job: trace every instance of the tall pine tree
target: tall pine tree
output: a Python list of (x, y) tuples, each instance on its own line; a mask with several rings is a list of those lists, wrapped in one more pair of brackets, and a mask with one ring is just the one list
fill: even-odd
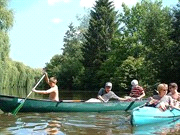
[(102, 79), (97, 76), (98, 71), (101, 67), (102, 63), (106, 61), (108, 57), (108, 53), (111, 51), (112, 43), (114, 36), (118, 29), (119, 23), (118, 25), (117, 17), (117, 13), (114, 8), (113, 2), (108, 0), (97, 0), (95, 5), (91, 11), (90, 13), (90, 17), (89, 26), (87, 31), (84, 35), (84, 36), (86, 40), (83, 46), (83, 55), (84, 61), (83, 59), (83, 64), (85, 68), (85, 72), (84, 85), (86, 89), (94, 89), (99, 88), (99, 84), (101, 84), (100, 79)]

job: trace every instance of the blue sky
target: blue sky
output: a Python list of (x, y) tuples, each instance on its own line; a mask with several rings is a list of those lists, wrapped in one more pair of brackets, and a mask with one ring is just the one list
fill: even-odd
[[(72, 21), (76, 27), (78, 24), (76, 17), (77, 15), (81, 16), (86, 14), (86, 9), (93, 6), (95, 0), (10, 0), (9, 7), (11, 9), (14, 11), (14, 24), (13, 28), (9, 31), (11, 49), (10, 47), (10, 56), (12, 60), (21, 62), (30, 67), (35, 68), (41, 68), (45, 67), (45, 63), (49, 62), (52, 57), (56, 54), (62, 54), (61, 48), (63, 47), (63, 38), (65, 33), (68, 29), (68, 26)], [(113, 0), (115, 4), (117, 10), (121, 10), (121, 3), (124, 2), (130, 6), (134, 5), (138, 0)], [(163, 0), (163, 4), (167, 6), (171, 6), (177, 4), (178, 0)]]

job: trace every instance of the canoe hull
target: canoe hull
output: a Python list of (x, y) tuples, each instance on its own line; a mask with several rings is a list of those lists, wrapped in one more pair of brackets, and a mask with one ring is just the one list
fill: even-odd
[(131, 113), (131, 124), (134, 125), (143, 125), (159, 123), (167, 121), (172, 121), (180, 119), (180, 110), (176, 109), (168, 110), (164, 111), (164, 112), (157, 108), (153, 107), (149, 107), (143, 106), (145, 107), (138, 107), (134, 109), (133, 110)]
[[(115, 102), (101, 103), (83, 102), (68, 102), (60, 101), (60, 102), (45, 100), (27, 99), (22, 107), (19, 112), (100, 112), (113, 111), (126, 110), (127, 108), (131, 103), (132, 102)], [(19, 105), (22, 100), (24, 100), (23, 98), (19, 98), (17, 97), (0, 95), (0, 109), (5, 112), (11, 112)], [(145, 100), (141, 101), (137, 101), (128, 109), (131, 110), (134, 108), (147, 102), (148, 101)]]

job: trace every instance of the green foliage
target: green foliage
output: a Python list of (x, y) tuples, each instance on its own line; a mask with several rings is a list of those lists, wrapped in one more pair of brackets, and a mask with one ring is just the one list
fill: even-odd
[(24, 65), (24, 64), (19, 62), (13, 61), (9, 58), (9, 53), (10, 49), (8, 32), (12, 26), (13, 24), (13, 12), (7, 8), (8, 1), (6, 0), (0, 0), (0, 86), (1, 94), (3, 89), (8, 88), (13, 90), (13, 88), (17, 89), (22, 88), (31, 90), (33, 85), (34, 85), (36, 77), (40, 78), (38, 77), (42, 74), (41, 73), (39, 70), (35, 69), (33, 69)]
[(114, 7), (113, 3), (108, 0), (97, 0), (96, 3), (95, 7), (91, 10), (90, 15), (90, 17), (89, 26), (87, 31), (84, 35), (85, 39), (82, 50), (83, 52), (83, 64), (85, 68), (84, 81), (84, 83), (86, 87), (86, 89), (93, 89), (97, 88), (97, 85), (99, 87), (98, 83), (101, 83), (99, 79), (101, 78), (97, 76), (97, 73), (103, 63), (107, 60), (108, 56), (108, 54), (111, 50), (112, 46), (112, 41), (118, 29), (119, 24), (117, 20), (117, 13), (114, 9)]
[[(145, 69), (143, 68), (146, 68), (144, 59), (143, 57), (137, 58), (135, 58), (131, 56), (130, 56), (125, 60), (124, 60), (120, 67), (118, 67), (116, 68), (116, 72), (114, 74), (113, 82), (116, 82), (118, 84), (121, 89), (128, 89), (130, 84), (129, 82), (133, 81), (132, 80), (132, 79), (136, 79), (142, 81), (147, 77), (143, 75), (144, 72), (141, 72)], [(142, 84), (142, 82), (139, 83)], [(147, 71), (146, 73), (148, 73)]]
[(180, 4), (179, 1), (175, 8), (174, 6), (173, 10), (172, 19), (173, 17), (172, 22), (172, 33), (170, 35), (171, 39), (175, 42), (170, 48), (168, 51), (167, 56), (168, 54), (168, 60), (170, 61), (170, 65), (168, 69), (169, 69), (169, 79), (172, 81), (180, 83), (180, 75), (178, 73), (180, 69), (180, 26), (179, 28), (180, 22)]
[[(146, 89), (148, 93), (152, 93), (155, 88), (157, 83), (162, 82), (168, 83), (173, 81), (179, 83), (180, 55), (179, 35), (180, 31), (179, 27), (180, 23), (180, 5), (178, 4), (171, 10), (170, 8), (162, 6), (162, 1), (157, 0), (153, 2), (150, 0), (143, 0), (131, 8), (124, 4), (122, 5), (123, 11), (119, 14), (114, 8), (113, 2), (109, 0), (97, 0), (95, 6), (90, 11), (90, 13), (82, 18), (77, 18), (81, 21), (80, 26), (76, 27), (71, 23), (64, 37), (63, 53), (54, 55), (48, 64), (46, 64), (46, 69), (49, 75), (57, 77), (58, 81), (58, 85), (60, 89), (65, 89), (74, 90), (78, 89), (93, 90), (97, 90), (101, 87), (103, 87), (105, 82), (110, 81), (113, 83), (113, 90), (126, 91), (130, 90), (130, 83), (132, 79), (138, 79), (141, 85)], [(35, 82), (41, 75), (41, 69), (32, 69), (19, 62), (12, 61), (9, 57), (9, 43), (8, 30), (12, 27), (13, 19), (12, 11), (7, 10), (7, 0), (0, 0), (0, 89), (7, 87), (25, 87), (30, 90)], [(42, 87), (47, 87), (44, 83)]]
[(173, 46), (173, 42), (169, 39), (169, 36), (172, 31), (171, 23), (171, 19), (170, 12), (169, 8), (162, 8), (162, 3), (155, 2), (155, 4), (149, 4), (149, 12), (148, 12), (144, 15), (146, 18), (144, 21), (145, 30), (143, 34), (144, 34), (143, 44), (146, 46), (146, 59), (152, 61), (152, 65), (154, 69), (155, 69), (157, 74), (156, 73), (155, 79), (161, 78), (160, 80), (163, 82), (168, 82), (170, 81), (168, 75), (168, 68), (171, 64), (171, 62), (167, 59), (171, 56), (168, 55), (169, 49)]
[(40, 70), (34, 69), (31, 68), (24, 65), (22, 64), (24, 63), (17, 62), (10, 60), (5, 61), (7, 62), (2, 61), (1, 63), (1, 67), (0, 69), (4, 71), (2, 72), (1, 73), (1, 77), (0, 84), (1, 89), (6, 88), (14, 88), (16, 89), (23, 88), (31, 90), (35, 82), (36, 76), (38, 79), (40, 75), (41, 77), (41, 73)]
[(79, 88), (80, 90), (80, 77), (83, 72), (83, 67), (81, 62), (82, 60), (81, 44), (78, 32), (78, 30), (76, 30), (72, 23), (69, 26), (69, 31), (68, 29), (64, 38), (64, 43), (63, 54), (61, 55), (56, 55), (51, 59), (50, 63), (48, 63), (46, 67), (49, 74), (57, 77), (59, 87), (62, 88), (70, 89), (70, 90)]
[[(104, 85), (105, 82), (110, 81), (113, 83), (113, 90), (129, 90), (130, 83), (132, 79), (138, 79), (141, 85), (146, 88), (148, 93), (153, 93), (157, 83), (162, 82), (168, 83), (173, 81), (178, 83), (179, 77), (178, 72), (180, 68), (179, 59), (180, 52), (179, 39), (179, 3), (172, 11), (170, 8), (162, 6), (162, 1), (157, 0), (153, 2), (150, 0), (143, 0), (131, 8), (124, 4), (122, 6), (123, 10), (119, 15), (114, 9), (112, 1), (106, 0), (97, 0), (95, 5), (90, 12), (90, 16), (86, 16), (86, 18), (80, 18), (81, 22), (78, 35), (75, 35), (76, 31), (71, 24), (69, 27), (70, 29), (66, 34), (64, 40), (65, 44), (64, 45), (63, 54), (53, 57), (52, 61), (47, 65), (50, 74), (52, 72), (57, 75), (60, 81), (59, 85), (66, 89), (67, 88), (80, 88), (88, 90), (97, 90)], [(81, 47), (82, 51), (79, 50)]]
[[(167, 73), (167, 69), (170, 64), (167, 60), (169, 56), (167, 55), (168, 53), (169, 48), (173, 45), (173, 43), (169, 38), (169, 34), (172, 32), (171, 23), (170, 9), (166, 7), (164, 8), (162, 7), (162, 3), (163, 2), (159, 1), (152, 2), (148, 0), (142, 0), (141, 3), (137, 3), (136, 6), (135, 6), (130, 9), (125, 5), (123, 5), (124, 13), (121, 13), (120, 17), (120, 21), (122, 21), (124, 25), (121, 29), (121, 36), (122, 34), (121, 42), (123, 45), (125, 52), (125, 56), (132, 56), (135, 58), (144, 58), (144, 68), (140, 70), (141, 76), (141, 82), (145, 82), (144, 83), (145, 86), (148, 81), (149, 84), (153, 84), (160, 80), (168, 83)], [(120, 59), (124, 59), (124, 55), (119, 57)], [(146, 70), (148, 70), (150, 74), (147, 74)], [(122, 52), (121, 50), (118, 52)]]
[(8, 10), (7, 7), (7, 0), (0, 0), (0, 59), (1, 61), (5, 61), (6, 58), (8, 58), (9, 52), (9, 40), (8, 33), (7, 33), (10, 28), (12, 27), (13, 21), (13, 16), (12, 11)]

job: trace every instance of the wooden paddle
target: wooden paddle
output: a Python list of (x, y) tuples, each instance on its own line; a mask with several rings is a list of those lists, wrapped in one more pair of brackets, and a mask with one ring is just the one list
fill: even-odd
[[(31, 91), (24, 100), (23, 99), (20, 103), (12, 112), (13, 115), (16, 115), (20, 109), (21, 109), (24, 104), (26, 100), (31, 94), (33, 91), (31, 89)], [(45, 76), (45, 73), (34, 87), (33, 89), (35, 89), (39, 84)]]

